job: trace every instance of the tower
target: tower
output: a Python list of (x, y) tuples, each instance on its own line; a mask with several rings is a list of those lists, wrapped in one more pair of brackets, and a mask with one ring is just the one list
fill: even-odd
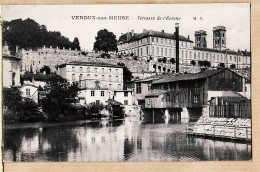
[(226, 49), (226, 30), (224, 26), (215, 26), (217, 27), (213, 27), (213, 48), (221, 51)]
[(200, 31), (195, 31), (195, 46), (198, 47), (203, 48), (207, 48), (207, 43), (206, 38), (207, 36), (206, 31), (202, 30), (198, 30)]

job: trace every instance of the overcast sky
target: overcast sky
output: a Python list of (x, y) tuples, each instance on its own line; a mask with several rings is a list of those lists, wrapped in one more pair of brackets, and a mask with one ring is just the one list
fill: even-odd
[[(48, 30), (55, 31), (60, 31), (62, 35), (68, 37), (72, 42), (75, 36), (79, 38), (81, 48), (87, 50), (92, 50), (95, 37), (100, 29), (107, 29), (115, 34), (118, 39), (121, 34), (133, 30), (138, 33), (142, 32), (144, 28), (158, 31), (163, 30), (169, 33), (173, 33), (175, 28), (175, 23), (180, 23), (180, 34), (184, 36), (190, 35), (190, 37), (194, 42), (194, 34), (196, 30), (205, 30), (207, 33), (208, 48), (212, 48), (213, 41), (212, 40), (212, 31), (214, 26), (222, 25), (226, 27), (227, 43), (227, 48), (235, 50), (239, 49), (243, 50), (245, 49), (250, 50), (250, 4), (237, 4), (190, 4), (144, 5), (71, 5), (57, 6), (59, 5), (31, 6), (2, 6), (3, 19), (8, 21), (21, 18), (22, 19), (30, 18), (42, 25), (46, 25)], [(110, 21), (88, 20), (72, 20), (72, 16), (78, 16), (129, 16), (130, 20), (124, 21)], [(149, 17), (167, 16), (174, 17), (181, 17), (181, 20), (154, 20), (150, 21), (138, 20), (138, 16)], [(198, 20), (198, 17), (203, 17), (203, 20)], [(197, 17), (197, 20), (193, 20), (193, 17)]]

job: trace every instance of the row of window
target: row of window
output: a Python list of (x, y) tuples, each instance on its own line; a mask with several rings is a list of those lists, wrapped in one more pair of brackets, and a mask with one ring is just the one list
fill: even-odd
[[(79, 67), (79, 69), (77, 71), (82, 72), (84, 71), (97, 73), (98, 72), (105, 73), (105, 72), (105, 68), (99, 68), (95, 67), (93, 71), (93, 68), (87, 67), (85, 70), (85, 67)], [(72, 72), (76, 72), (76, 66), (75, 68), (75, 66), (72, 66)], [(107, 72), (106, 70), (106, 72), (112, 73), (112, 69), (110, 67)], [(115, 69), (115, 73), (118, 74), (119, 70), (118, 72), (118, 69)]]
[[(199, 101), (199, 96), (198, 95), (194, 95), (193, 99), (193, 103), (197, 104)], [(166, 98), (166, 103), (170, 103), (170, 95), (167, 95)], [(150, 105), (151, 103), (151, 99), (147, 99), (147, 104)], [(176, 103), (178, 103), (179, 98), (177, 94), (175, 101), (176, 99)]]
[[(99, 92), (101, 93), (101, 97), (104, 97), (105, 96), (105, 92), (103, 91)], [(91, 95), (92, 97), (95, 96), (95, 91), (91, 91)]]
[[(108, 81), (110, 82), (114, 82), (112, 81), (117, 82), (121, 82), (121, 80), (119, 76), (115, 76), (115, 80), (114, 78), (113, 80), (111, 75), (108, 76)], [(83, 79), (83, 74), (80, 74), (79, 77), (79, 81), (83, 80), (84, 79), (90, 79), (91, 77), (91, 75), (90, 74), (86, 74), (88, 75), (84, 78)], [(72, 80), (75, 81), (76, 80), (75, 75), (76, 74), (72, 74)], [(101, 75), (101, 79), (104, 80), (106, 79), (105, 75)], [(94, 76), (94, 79), (98, 79), (99, 77), (96, 73)]]

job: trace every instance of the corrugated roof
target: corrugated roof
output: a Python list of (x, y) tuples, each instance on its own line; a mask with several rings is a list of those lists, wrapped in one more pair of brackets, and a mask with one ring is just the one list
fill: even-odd
[(91, 66), (104, 67), (108, 67), (119, 68), (123, 68), (123, 66), (121, 66), (113, 64), (105, 63), (89, 62), (81, 62), (73, 61), (71, 62), (65, 63), (58, 66), (59, 67), (65, 67), (66, 65), (70, 65), (85, 66)]
[(224, 70), (228, 70), (225, 68), (221, 69), (215, 70), (208, 70), (203, 72), (197, 73), (181, 74), (177, 74), (169, 76), (159, 79), (155, 81), (153, 81), (153, 84), (162, 83), (174, 82), (179, 81), (192, 80), (206, 78), (210, 76), (214, 75)]
[(219, 99), (230, 102), (238, 102), (236, 103), (243, 102), (250, 102), (250, 100), (245, 97), (241, 96), (242, 97), (234, 97), (236, 96), (232, 97), (228, 96), (229, 97), (218, 97)]
[(145, 97), (157, 97), (162, 94), (168, 92), (165, 90), (157, 90), (154, 92), (152, 92), (146, 95)]
[[(122, 36), (119, 37), (119, 43), (120, 41), (124, 43), (126, 42), (129, 42), (135, 41), (140, 39), (150, 37), (148, 36), (163, 38), (171, 39), (176, 40), (175, 34), (171, 33), (160, 32), (160, 31), (147, 30), (147, 31), (140, 33), (136, 33), (127, 41), (127, 33), (122, 35)], [(192, 42), (194, 42), (189, 39), (181, 35), (180, 34), (179, 39), (181, 41)]]
[(47, 74), (39, 73), (35, 74), (31, 73), (29, 73), (21, 75), (21, 78), (25, 80), (32, 80), (33, 77), (35, 81), (36, 80), (41, 81), (58, 80), (60, 81), (64, 80), (61, 76), (54, 74)]

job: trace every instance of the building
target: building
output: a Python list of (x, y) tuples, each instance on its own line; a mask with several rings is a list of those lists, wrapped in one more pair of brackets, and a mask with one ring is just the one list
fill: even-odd
[(84, 83), (86, 83), (86, 85), (80, 87), (80, 91), (78, 93), (78, 97), (80, 101), (80, 104), (84, 106), (94, 103), (96, 104), (100, 104), (107, 105), (107, 103), (108, 99), (112, 99), (113, 97), (113, 91), (107, 89), (109, 88), (102, 86), (101, 86), (98, 80), (88, 80)]
[[(242, 50), (235, 51), (231, 50), (226, 47), (226, 30), (224, 26), (213, 27), (213, 48), (207, 48), (207, 42), (206, 37), (207, 35), (205, 31), (201, 30), (195, 32), (195, 45), (193, 45), (193, 41), (189, 39), (189, 37), (180, 36), (179, 43), (179, 55), (180, 69), (186, 66), (199, 66), (199, 61), (207, 61), (211, 63), (211, 67), (217, 67), (222, 63), (228, 68), (236, 68), (240, 69), (245, 68), (251, 68), (251, 53), (247, 51), (240, 51)], [(149, 71), (160, 73), (170, 73), (175, 72), (175, 66), (174, 62), (176, 58), (176, 41), (174, 33), (166, 33), (162, 30), (161, 32), (149, 30), (145, 30), (141, 33), (134, 33), (134, 31), (128, 32), (123, 34), (119, 37), (118, 46), (118, 50), (119, 54), (127, 54), (139, 57), (141, 59), (150, 60), (151, 65)], [(165, 63), (162, 61), (163, 57), (167, 59)], [(165, 70), (161, 69), (165, 68)]]
[(38, 88), (37, 86), (29, 84), (24, 84), (26, 85), (22, 85), (20, 89), (21, 93), (21, 96), (23, 99), (28, 98), (34, 100), (37, 104), (39, 99), (38, 96), (39, 98)]
[(131, 90), (115, 90), (114, 93), (114, 100), (115, 100), (123, 104), (124, 105), (133, 105), (133, 100), (132, 95), (133, 91)]
[(57, 66), (57, 72), (61, 77), (65, 79), (70, 83), (76, 83), (84, 82), (84, 80), (87, 80), (91, 79), (95, 80), (100, 81), (101, 84), (105, 84), (102, 86), (108, 88), (108, 90), (123, 90), (123, 67), (121, 66), (110, 64), (101, 63), (93, 62), (70, 62)]
[(133, 103), (136, 104), (141, 105), (145, 105), (145, 96), (150, 93), (151, 86), (153, 81), (159, 79), (163, 77), (163, 75), (155, 75), (147, 77), (140, 79), (138, 79), (138, 78), (131, 81), (126, 84), (128, 90), (133, 90)]
[(3, 47), (3, 57), (2, 55), (3, 63), (3, 87), (19, 86), (20, 84), (20, 61), (21, 59), (15, 56), (11, 55), (8, 45), (5, 42), (5, 44)]
[(21, 84), (24, 85), (28, 84), (33, 85), (35, 86), (44, 88), (44, 86), (45, 86), (47, 82), (54, 81), (64, 81), (64, 79), (60, 76), (55, 74), (51, 74), (35, 73), (37, 74), (31, 73), (26, 73), (21, 75)]
[(245, 79), (236, 73), (226, 68), (216, 70), (210, 70), (198, 73), (190, 74), (181, 74), (169, 75), (166, 77), (153, 81), (151, 87), (151, 93), (145, 96), (145, 108), (166, 108), (175, 109), (181, 112), (184, 108), (190, 112), (194, 111), (198, 113), (208, 114), (208, 101), (215, 97), (220, 96), (224, 96), (231, 93), (228, 92), (244, 92)]

